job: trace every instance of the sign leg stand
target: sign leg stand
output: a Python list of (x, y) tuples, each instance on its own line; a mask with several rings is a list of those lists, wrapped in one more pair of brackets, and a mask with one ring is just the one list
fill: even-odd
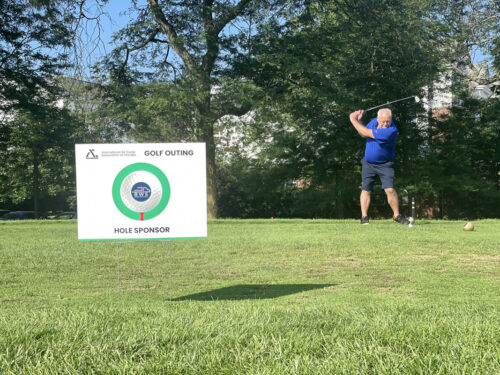
[(170, 302), (172, 302), (172, 262), (173, 258), (172, 249), (172, 241), (168, 241), (169, 245), (169, 251), (170, 259), (169, 264), (170, 262), (169, 269), (169, 286), (170, 292), (169, 294)]
[(117, 287), (118, 305), (118, 311), (120, 311), (120, 288), (121, 290), (120, 281), (120, 267), (119, 248), (119, 242), (116, 242), (116, 251), (117, 269)]

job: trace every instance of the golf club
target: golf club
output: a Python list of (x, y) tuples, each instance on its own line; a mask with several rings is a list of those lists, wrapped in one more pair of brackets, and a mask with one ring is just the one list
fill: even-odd
[(393, 103), (410, 99), (414, 99), (416, 103), (418, 103), (420, 102), (420, 98), (417, 96), (410, 96), (408, 97), (407, 97), (399, 99), (385, 103), (384, 104), (373, 107), (370, 108), (365, 110), (365, 112), (378, 108), (388, 105)]

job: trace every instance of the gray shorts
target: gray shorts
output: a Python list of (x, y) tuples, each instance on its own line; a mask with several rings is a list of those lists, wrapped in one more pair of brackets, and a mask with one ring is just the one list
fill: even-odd
[(380, 178), (382, 185), (382, 189), (390, 188), (394, 188), (394, 162), (392, 161), (387, 162), (378, 164), (368, 162), (363, 158), (361, 162), (362, 166), (362, 190), (373, 190), (374, 181), (377, 176)]

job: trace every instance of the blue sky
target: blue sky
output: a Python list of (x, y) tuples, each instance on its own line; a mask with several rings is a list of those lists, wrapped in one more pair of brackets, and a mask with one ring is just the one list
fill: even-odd
[(118, 0), (109, 0), (108, 4), (105, 5), (104, 11), (108, 13), (110, 17), (103, 17), (102, 21), (102, 25), (104, 29), (103, 41), (107, 43), (111, 43), (111, 35), (119, 30), (126, 25), (129, 20), (129, 15), (119, 14), (127, 11), (130, 4), (128, 1)]

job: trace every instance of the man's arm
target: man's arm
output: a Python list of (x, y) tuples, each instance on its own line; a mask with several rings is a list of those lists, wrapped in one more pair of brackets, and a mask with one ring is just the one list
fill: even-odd
[(354, 112), (349, 115), (349, 118), (352, 124), (359, 134), (363, 137), (367, 137), (374, 138), (373, 131), (370, 129), (366, 128), (360, 121), (363, 116), (364, 112), (363, 110), (359, 110)]

